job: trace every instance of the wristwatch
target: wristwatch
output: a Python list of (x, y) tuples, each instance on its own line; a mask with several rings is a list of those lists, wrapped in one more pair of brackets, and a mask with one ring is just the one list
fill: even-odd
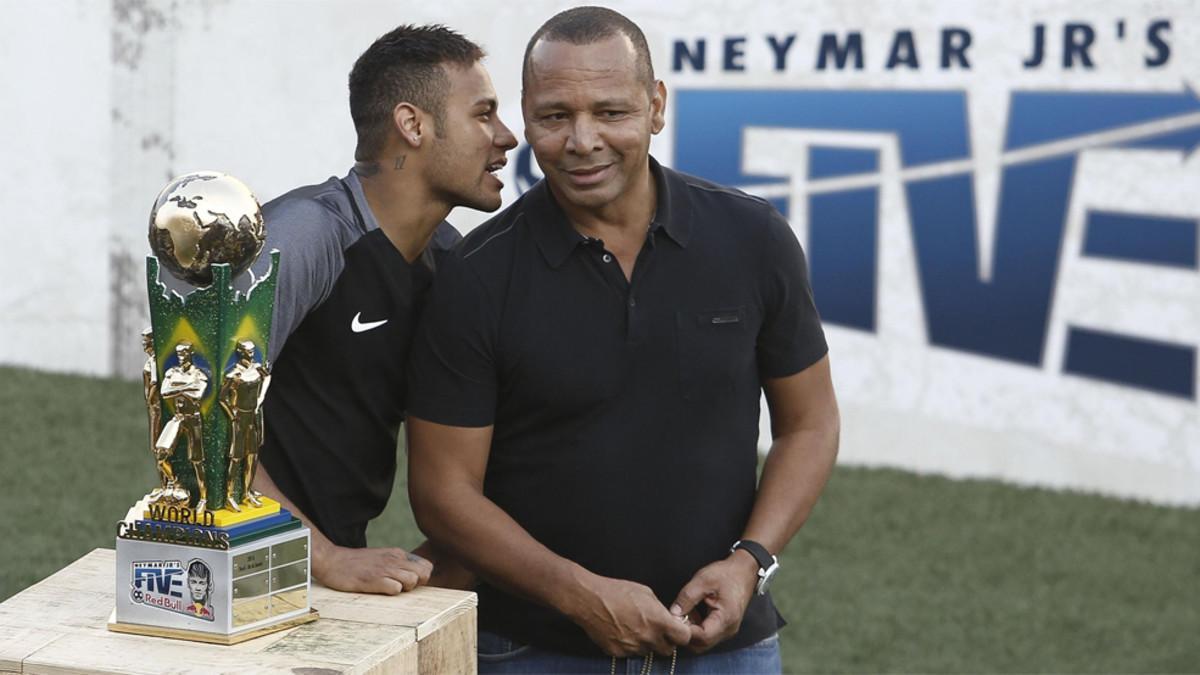
[(778, 571), (779, 565), (777, 558), (769, 553), (766, 548), (757, 542), (749, 540), (738, 540), (730, 549), (730, 554), (739, 549), (745, 550), (753, 556), (759, 565), (757, 586), (756, 591), (758, 595), (765, 595), (772, 580)]

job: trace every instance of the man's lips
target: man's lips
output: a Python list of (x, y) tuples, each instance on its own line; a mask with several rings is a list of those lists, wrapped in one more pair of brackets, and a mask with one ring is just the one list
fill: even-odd
[(485, 172), (503, 189), (504, 184), (495, 173), (499, 172), (506, 164), (508, 160), (503, 156), (498, 159), (491, 162), (485, 167)]
[(613, 165), (611, 164), (600, 165), (585, 167), (568, 169), (564, 169), (564, 173), (566, 173), (572, 183), (578, 186), (588, 186), (598, 184), (607, 178), (611, 173)]

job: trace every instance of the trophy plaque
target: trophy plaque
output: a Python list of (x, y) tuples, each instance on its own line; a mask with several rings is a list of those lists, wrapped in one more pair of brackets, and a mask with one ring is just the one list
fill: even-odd
[[(142, 374), (148, 417), (148, 447), (159, 481), (116, 526), (116, 606), (109, 630), (228, 644), (317, 619), (310, 605), (310, 532), (296, 516), (251, 488), (264, 435), (262, 405), (272, 378), (266, 361), (280, 252), (271, 251), (270, 271), (243, 292), (234, 289), (231, 281), (254, 263), (265, 242), (265, 227), (259, 204), (248, 188), (230, 175), (201, 171), (173, 179), (158, 195), (150, 217), (147, 277), (151, 325), (141, 336), (147, 357)], [(160, 277), (161, 266), (194, 289), (184, 295), (168, 290)]]

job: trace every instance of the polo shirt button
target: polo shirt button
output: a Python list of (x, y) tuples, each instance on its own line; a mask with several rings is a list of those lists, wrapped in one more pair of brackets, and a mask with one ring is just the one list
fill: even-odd
[(636, 306), (636, 301), (634, 298), (630, 298), (628, 302), (628, 306), (632, 308)]
[(602, 256), (602, 260), (606, 263), (610, 263), (613, 259), (611, 255), (607, 253), (606, 253)]

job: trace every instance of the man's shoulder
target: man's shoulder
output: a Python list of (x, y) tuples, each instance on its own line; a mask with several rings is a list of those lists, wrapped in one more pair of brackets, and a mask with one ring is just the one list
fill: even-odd
[(749, 194), (739, 189), (716, 183), (700, 177), (663, 167), (664, 172), (677, 185), (683, 188), (694, 207), (699, 206), (698, 213), (707, 213), (706, 209), (715, 208), (751, 216), (767, 217), (779, 214), (772, 204), (764, 198)]
[(344, 201), (345, 197), (339, 184), (339, 179), (332, 176), (323, 182), (296, 187), (267, 202), (263, 206), (264, 213), (271, 213), (297, 211), (308, 211), (315, 212), (327, 210), (337, 212), (334, 202), (337, 198)]
[(485, 221), (465, 235), (455, 250), (456, 256), (463, 266), (474, 269), (477, 273), (486, 274), (507, 268), (512, 259), (521, 231), (524, 226), (529, 193), (526, 193), (499, 213)]
[(279, 242), (280, 247), (313, 243), (345, 246), (353, 242), (361, 233), (349, 212), (351, 206), (338, 178), (332, 177), (323, 182), (295, 188), (264, 204), (262, 208), (266, 225), (269, 248), (275, 242)]
[(789, 235), (791, 228), (789, 223), (770, 201), (738, 189), (663, 167), (673, 188), (685, 193), (692, 229), (700, 228), (725, 246), (744, 248), (755, 255), (761, 254), (764, 246)]
[(526, 221), (525, 216), (526, 194), (507, 208), (468, 232), (454, 247), (439, 258), (435, 295), (438, 287), (458, 289), (454, 293), (465, 293), (488, 298), (488, 302), (502, 302), (518, 261), (518, 247)]

